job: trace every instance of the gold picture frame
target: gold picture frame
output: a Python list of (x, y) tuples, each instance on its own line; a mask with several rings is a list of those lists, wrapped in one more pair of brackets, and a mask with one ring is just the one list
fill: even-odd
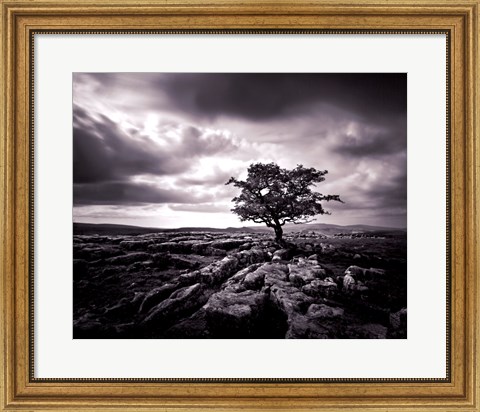
[[(1, 139), (0, 143), (1, 167), (0, 199), (3, 213), (0, 223), (2, 306), (0, 313), (2, 347), (1, 354), (1, 410), (57, 411), (108, 410), (267, 410), (273, 409), (338, 411), (348, 409), (386, 411), (480, 411), (480, 370), (478, 362), (479, 320), (479, 214), (476, 208), (480, 187), (479, 97), (478, 92), (479, 0), (470, 0), (457, 2), (400, 0), (394, 3), (384, 0), (311, 1), (307, 0), (287, 1), (169, 0), (79, 0), (0, 0), (2, 17)], [(33, 374), (33, 300), (32, 255), (33, 211), (32, 207), (33, 155), (31, 144), (33, 126), (32, 73), (33, 55), (32, 40), (35, 33), (51, 33), (142, 32), (157, 31), (192, 32), (292, 31), (335, 31), (371, 33), (442, 32), (448, 35), (448, 106), (447, 127), (450, 142), (449, 203), (450, 286), (448, 296), (447, 379), (361, 379), (357, 380), (275, 379), (34, 379)]]

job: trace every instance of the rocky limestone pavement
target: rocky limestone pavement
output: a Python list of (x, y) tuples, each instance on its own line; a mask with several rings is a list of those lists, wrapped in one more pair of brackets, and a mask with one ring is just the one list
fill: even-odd
[[(212, 296), (204, 308), (207, 314), (208, 324), (213, 326), (212, 333), (220, 333), (221, 318), (226, 325), (233, 316), (236, 320), (230, 324), (228, 335), (239, 336), (255, 329), (254, 323), (265, 324), (265, 319), (261, 320), (261, 314), (267, 310), (282, 315), (285, 323), (285, 338), (331, 338), (348, 336), (347, 330), (359, 338), (369, 337), (376, 338), (381, 337), (387, 330), (385, 326), (372, 323), (366, 325), (376, 325), (348, 329), (348, 322), (352, 320), (351, 316), (347, 319), (344, 308), (335, 306), (331, 299), (341, 298), (337, 283), (332, 279), (320, 265), (314, 257), (310, 259), (298, 258), (286, 263), (276, 260), (267, 263), (251, 265), (230, 277), (222, 286), (222, 290)], [(362, 305), (355, 307), (365, 311), (368, 319), (384, 318), (385, 311), (362, 301)], [(252, 308), (257, 308), (258, 313), (253, 313)], [(297, 276), (301, 278), (301, 282), (297, 281)], [(358, 280), (357, 285), (362, 283)]]
[(239, 247), (245, 243), (245, 239), (223, 239), (225, 240), (220, 240), (212, 242), (211, 246), (215, 249), (219, 249), (228, 251)]
[(143, 251), (147, 249), (149, 245), (154, 244), (153, 240), (124, 240), (119, 243), (121, 249), (123, 249), (129, 251)]
[(280, 250), (275, 250), (273, 253), (272, 261), (276, 261), (289, 260), (291, 257), (291, 251), (287, 249), (278, 249)]
[(386, 273), (383, 269), (372, 268), (368, 269), (364, 268), (354, 265), (347, 267), (344, 275), (348, 275), (357, 280), (364, 281), (384, 277)]
[(193, 244), (192, 245), (192, 252), (198, 254), (205, 254), (208, 249), (212, 249), (211, 248), (212, 241), (199, 240)]
[(254, 337), (260, 333), (264, 317), (265, 307), (268, 296), (265, 292), (261, 291), (245, 290), (241, 292), (232, 292), (228, 290), (223, 290), (211, 296), (207, 303), (203, 308), (205, 310), (208, 327), (213, 335), (231, 338), (243, 338)]
[(340, 317), (344, 315), (344, 309), (330, 306), (323, 304), (313, 304), (309, 306), (306, 315), (312, 318), (316, 318), (320, 319)]
[(256, 271), (260, 267), (264, 264), (261, 263), (256, 263), (251, 265), (241, 270), (227, 280), (221, 287), (221, 289), (230, 292), (236, 293), (245, 291), (247, 288), (244, 283), (245, 278), (251, 273)]
[(252, 250), (237, 252), (225, 257), (219, 261), (216, 261), (200, 270), (185, 274), (179, 275), (179, 281), (184, 284), (198, 282), (210, 286), (218, 285), (222, 283), (240, 270), (252, 264), (263, 262), (269, 258), (267, 252), (261, 249), (250, 249)]
[[(357, 245), (348, 249), (340, 247), (338, 240), (333, 239), (328, 243), (317, 241), (324, 238), (307, 234), (288, 236), (288, 242), (298, 242), (280, 250), (268, 234), (177, 232), (122, 236), (74, 236), (74, 259), (73, 263), (75, 299), (80, 299), (81, 305), (74, 309), (74, 337), (102, 337), (221, 338), (229, 337), (240, 338), (406, 338), (407, 311), (401, 298), (393, 302), (398, 285), (399, 275), (390, 271), (396, 268)], [(109, 290), (108, 296), (96, 298), (95, 292)], [(378, 265), (388, 270), (368, 266)], [(381, 256), (381, 249), (374, 255)]]
[(372, 268), (367, 269), (354, 265), (347, 267), (343, 276), (339, 276), (338, 279), (343, 283), (343, 290), (347, 293), (363, 295), (368, 294), (371, 289), (375, 290), (384, 289), (388, 279), (386, 276), (386, 271), (382, 269)]
[(106, 259), (106, 264), (117, 265), (128, 265), (133, 264), (138, 262), (147, 261), (151, 259), (151, 254), (144, 252), (133, 252), (135, 253), (130, 253), (126, 255), (122, 255), (113, 257)]
[(206, 290), (200, 283), (196, 284), (179, 289), (170, 295), (171, 296), (152, 308), (142, 322), (142, 326), (152, 328), (159, 327), (164, 328), (182, 317), (192, 313), (206, 303), (211, 293), (211, 291)]
[(308, 260), (303, 258), (299, 258), (298, 260), (293, 259), (293, 263), (288, 265), (289, 275), (289, 281), (296, 286), (300, 287), (316, 279), (325, 279), (328, 275), (327, 270), (317, 263), (319, 262), (315, 260)]
[(322, 305), (312, 304), (304, 315), (296, 313), (291, 319), (287, 333), (285, 338), (296, 339), (325, 339), (342, 337), (345, 322), (343, 318), (344, 313), (343, 309)]
[(124, 252), (119, 247), (111, 245), (84, 244), (83, 244), (76, 244), (73, 248), (73, 254), (75, 259), (82, 259), (86, 260), (90, 262), (97, 260), (110, 258), (116, 256), (122, 255)]
[[(222, 286), (222, 290), (212, 295), (203, 309), (206, 313), (207, 323), (213, 335), (234, 337), (249, 336), (253, 334), (261, 334), (260, 330), (269, 323), (274, 323), (274, 317), (278, 322), (274, 332), (278, 332), (283, 329), (283, 337), (296, 338), (304, 338), (313, 337), (324, 338), (333, 336), (332, 326), (327, 327), (321, 324), (327, 319), (337, 318), (343, 316), (343, 309), (329, 306), (325, 304), (314, 304), (315, 299), (304, 293), (289, 281), (289, 265), (275, 262), (270, 263), (254, 264), (238, 272), (227, 280)], [(326, 281), (329, 287), (337, 287), (334, 282)]]
[(264, 283), (266, 287), (270, 288), (274, 285), (286, 285), (288, 282), (288, 267), (286, 264), (274, 263), (266, 264), (262, 267), (265, 272)]
[(163, 242), (165, 243), (152, 244), (148, 246), (148, 250), (152, 253), (166, 252), (183, 254), (187, 253), (191, 253), (192, 249), (192, 245), (188, 243), (174, 242)]
[(153, 307), (157, 305), (167, 298), (179, 287), (179, 283), (167, 283), (159, 287), (155, 288), (147, 293), (144, 297), (140, 305), (138, 312), (141, 313), (146, 313)]
[(338, 294), (338, 288), (337, 283), (333, 281), (332, 277), (328, 277), (323, 280), (319, 279), (315, 279), (301, 288), (302, 292), (303, 292), (309, 296), (316, 298), (331, 298)]

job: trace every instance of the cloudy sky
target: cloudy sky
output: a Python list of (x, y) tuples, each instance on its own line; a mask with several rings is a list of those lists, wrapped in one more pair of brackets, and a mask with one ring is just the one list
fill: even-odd
[(75, 222), (112, 223), (159, 227), (206, 226), (215, 227), (244, 226), (231, 211), (231, 199), (238, 194), (238, 188), (223, 185), (230, 177), (245, 178), (247, 166), (254, 162), (275, 162), (284, 168), (294, 168), (297, 164), (329, 171), (326, 180), (315, 189), (324, 194), (339, 194), (345, 203), (330, 202), (324, 205), (333, 214), (317, 216), (317, 222), (346, 225), (359, 224), (406, 227), (407, 74), (301, 74), (137, 73), (75, 73), (73, 77), (73, 214)]

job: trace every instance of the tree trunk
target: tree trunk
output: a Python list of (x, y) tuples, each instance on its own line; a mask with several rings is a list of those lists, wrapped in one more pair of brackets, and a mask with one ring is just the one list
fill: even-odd
[(283, 230), (280, 224), (274, 226), (274, 229), (276, 237), (276, 242), (280, 244), (283, 244), (283, 240), (282, 238), (283, 234)]

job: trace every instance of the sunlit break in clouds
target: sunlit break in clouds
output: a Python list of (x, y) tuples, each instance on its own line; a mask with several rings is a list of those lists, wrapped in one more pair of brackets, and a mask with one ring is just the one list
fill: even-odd
[(407, 75), (403, 73), (331, 74), (264, 73), (258, 74), (214, 73), (74, 73), (73, 78), (73, 180), (74, 218), (76, 222), (109, 223), (171, 228), (199, 226), (206, 227), (244, 226), (230, 210), (238, 189), (224, 184), (231, 176), (244, 180), (249, 164), (256, 162), (274, 162), (283, 168), (293, 168), (298, 164), (328, 171), (326, 181), (315, 187), (320, 193), (339, 194), (345, 203), (330, 202), (324, 205), (331, 215), (317, 216), (317, 222), (343, 225), (358, 224), (406, 228), (407, 210)]

